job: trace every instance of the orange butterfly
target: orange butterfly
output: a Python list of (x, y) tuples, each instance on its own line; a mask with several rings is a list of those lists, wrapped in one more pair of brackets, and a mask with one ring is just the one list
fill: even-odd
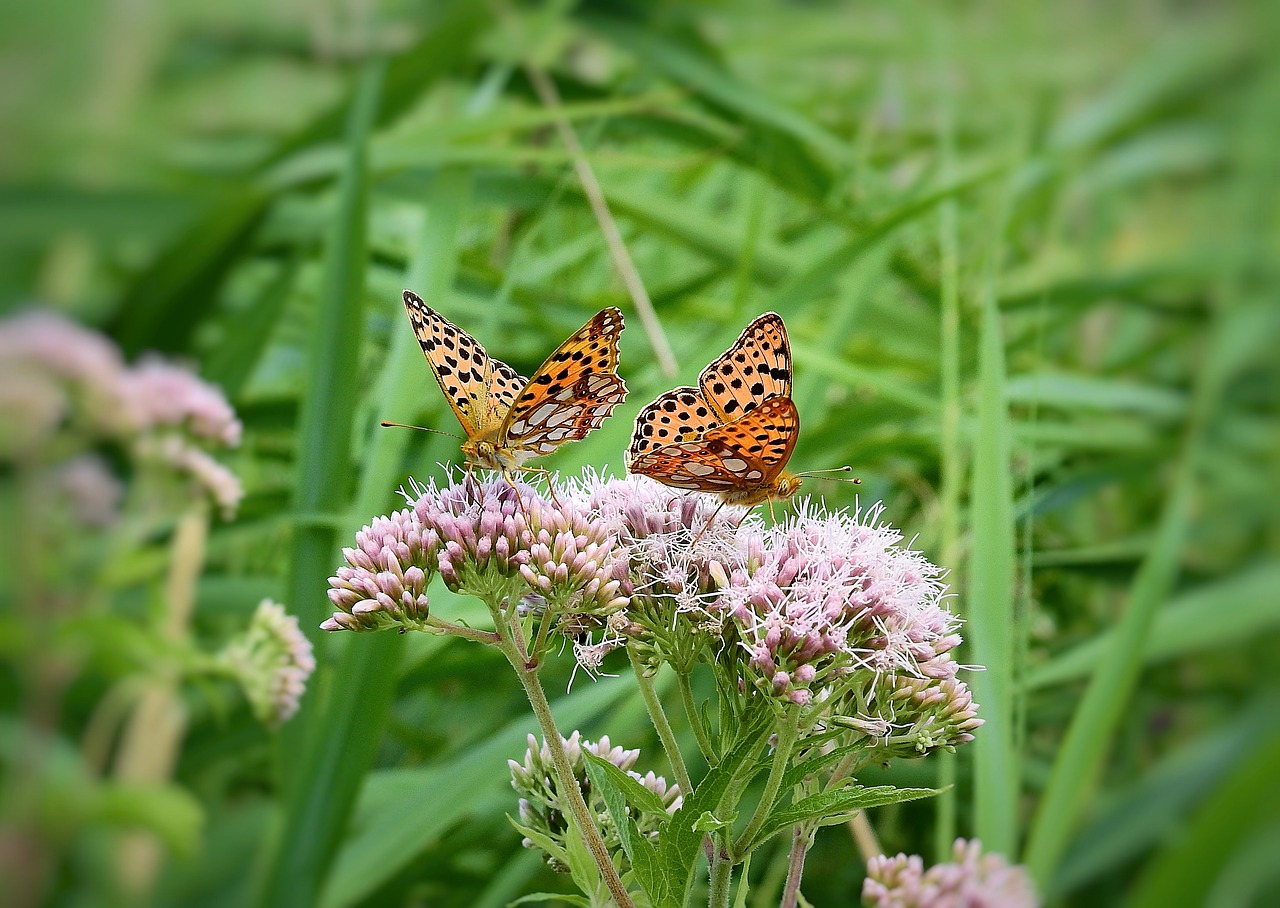
[(535, 469), (522, 466), (527, 459), (548, 454), (565, 442), (579, 440), (598, 427), (625, 398), (627, 387), (617, 374), (618, 358), (617, 340), (624, 326), (622, 313), (616, 308), (605, 308), (555, 350), (528, 380), (504, 363), (488, 356), (480, 343), (425, 304), (421, 298), (407, 290), (402, 293), (405, 308), (420, 345), (445, 396), (466, 435), (462, 448), (468, 466), (501, 471), (508, 479), (513, 471)]
[(781, 317), (771, 312), (752, 320), (729, 350), (705, 368), (699, 376), (698, 387), (682, 387), (666, 392), (639, 413), (626, 459), (629, 471), (650, 476), (668, 486), (718, 494), (722, 503), (751, 507), (766, 501), (787, 500), (800, 489), (802, 478), (785, 470), (799, 434), (799, 414), (790, 397), (792, 382), (792, 360), (786, 330)]

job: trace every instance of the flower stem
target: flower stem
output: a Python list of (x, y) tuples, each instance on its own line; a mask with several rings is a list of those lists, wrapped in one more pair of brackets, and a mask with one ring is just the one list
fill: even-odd
[(847, 822), (864, 863), (875, 857), (884, 853), (875, 831), (863, 810), (859, 810)]
[(707, 730), (703, 724), (694, 699), (690, 681), (690, 673), (677, 671), (678, 682), (683, 705), (700, 749), (710, 765), (715, 766), (718, 760)]
[(771, 811), (779, 793), (787, 765), (798, 737), (802, 709), (798, 706), (793, 706), (785, 720), (779, 722), (780, 726), (777, 731), (778, 738), (773, 761), (762, 797), (746, 827), (735, 843), (733, 852), (740, 860), (753, 846), (753, 840)]
[(797, 824), (792, 830), (792, 842), (788, 865), (788, 870), (780, 908), (796, 908), (798, 900), (805, 859), (813, 841), (813, 829), (805, 824)]
[(445, 621), (440, 619), (429, 617), (424, 623), (433, 630), (443, 635), (455, 636), (468, 640), (488, 645), (496, 645), (500, 643), (500, 635), (494, 632), (484, 631)]
[[(171, 778), (186, 728), (186, 710), (177, 690), (177, 678), (170, 676), (158, 679), (142, 694), (123, 732), (114, 770), (115, 777), (125, 782), (155, 785)], [(203, 565), (208, 528), (207, 507), (197, 506), (188, 511), (179, 521), (171, 543), (171, 559), (164, 589), (166, 610), (161, 629), (161, 635), (177, 646), (187, 639), (195, 600), (195, 586)], [(144, 900), (159, 873), (163, 852), (162, 844), (153, 833), (130, 832), (119, 841), (117, 864), (122, 884), (134, 898)]]
[(730, 896), (731, 878), (733, 862), (731, 857), (722, 847), (716, 847), (712, 856), (710, 872), (708, 904), (709, 908), (728, 908)]
[(645, 676), (644, 667), (633, 648), (628, 645), (627, 652), (648, 712), (684, 797), (688, 798), (692, 793), (693, 789), (686, 764), (680, 751), (673, 731), (654, 686), (653, 679)]
[(563, 740), (556, 725), (536, 668), (527, 667), (526, 656), (514, 638), (509, 624), (503, 620), (498, 607), (490, 605), (503, 640), (498, 644), (515, 671), (525, 691), (538, 722), (555, 767), (560, 790), (567, 802), (576, 826), (593, 857), (614, 900), (620, 908), (634, 908), (634, 905), (612, 862), (599, 830), (586, 804), (563, 745)]

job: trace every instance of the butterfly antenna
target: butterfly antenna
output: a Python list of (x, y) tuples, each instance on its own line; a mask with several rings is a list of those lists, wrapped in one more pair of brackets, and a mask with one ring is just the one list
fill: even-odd
[(795, 475), (803, 477), (812, 477), (829, 481), (846, 482), (857, 485), (861, 484), (861, 479), (856, 477), (852, 478), (842, 478), (820, 475), (828, 473), (851, 473), (853, 470), (851, 466), (846, 465), (841, 467), (826, 469), (806, 471)]
[(380, 421), (380, 427), (396, 427), (414, 429), (461, 439), (461, 436), (446, 432), (437, 429), (387, 421)]

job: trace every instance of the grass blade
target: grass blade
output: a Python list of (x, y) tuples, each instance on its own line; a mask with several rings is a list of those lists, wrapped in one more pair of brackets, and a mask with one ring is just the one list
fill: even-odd
[(1018, 766), (1014, 746), (1014, 665), (1016, 623), (1014, 619), (1015, 533), (1011, 468), (1011, 431), (1006, 407), (1004, 347), (1000, 317), (993, 295), (994, 281), (989, 281), (982, 301), (976, 436), (973, 452), (971, 515), (972, 553), (970, 559), (966, 600), (967, 636), (975, 660), (986, 668), (970, 681), (985, 722), (974, 744), (976, 832), (990, 850), (1008, 854), (1016, 847), (1016, 801), (1018, 790)]
[[(314, 903), (343, 830), (357, 790), (380, 737), (378, 733), (392, 697), (395, 673), (387, 668), (398, 642), (390, 634), (349, 648), (338, 671), (320, 669), (308, 690), (301, 713), (280, 737), (286, 810), (281, 835), (260, 895), (260, 904), (276, 906), (308, 906)], [(327, 245), (324, 280), (314, 333), (312, 371), (305, 389), (299, 434), (298, 479), (295, 507), (304, 515), (333, 510), (333, 497), (347, 487), (357, 386), (352, 380), (359, 361), (366, 245), (367, 187), (366, 143), (377, 112), (385, 65), (374, 61), (363, 72), (348, 123), (349, 162), (340, 182), (340, 209)], [(318, 627), (327, 604), (323, 591), (335, 557), (337, 530), (335, 525), (297, 526), (286, 600), (316, 644), (322, 666), (325, 647)], [(370, 671), (371, 660), (382, 661), (378, 671)]]

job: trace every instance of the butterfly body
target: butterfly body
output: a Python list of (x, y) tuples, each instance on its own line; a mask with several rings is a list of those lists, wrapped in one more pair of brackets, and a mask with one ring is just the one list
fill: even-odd
[(785, 470), (799, 433), (799, 414), (791, 398), (791, 354), (784, 324), (776, 313), (766, 313), (750, 323), (730, 349), (701, 372), (697, 387), (681, 387), (663, 394), (639, 413), (628, 454), (628, 469), (673, 487), (717, 494), (723, 503), (751, 507), (764, 502), (791, 498), (801, 488), (801, 478)]
[(417, 295), (405, 290), (403, 299), (412, 327), (436, 379), (466, 436), (461, 450), (469, 467), (501, 471), (505, 476), (522, 469), (528, 460), (551, 453), (562, 443), (582, 439), (600, 424), (626, 396), (626, 385), (617, 374), (618, 357), (617, 340), (623, 326), (622, 312), (612, 307), (602, 310), (556, 349), (528, 380), (504, 363), (488, 356), (480, 343), (425, 304)]

